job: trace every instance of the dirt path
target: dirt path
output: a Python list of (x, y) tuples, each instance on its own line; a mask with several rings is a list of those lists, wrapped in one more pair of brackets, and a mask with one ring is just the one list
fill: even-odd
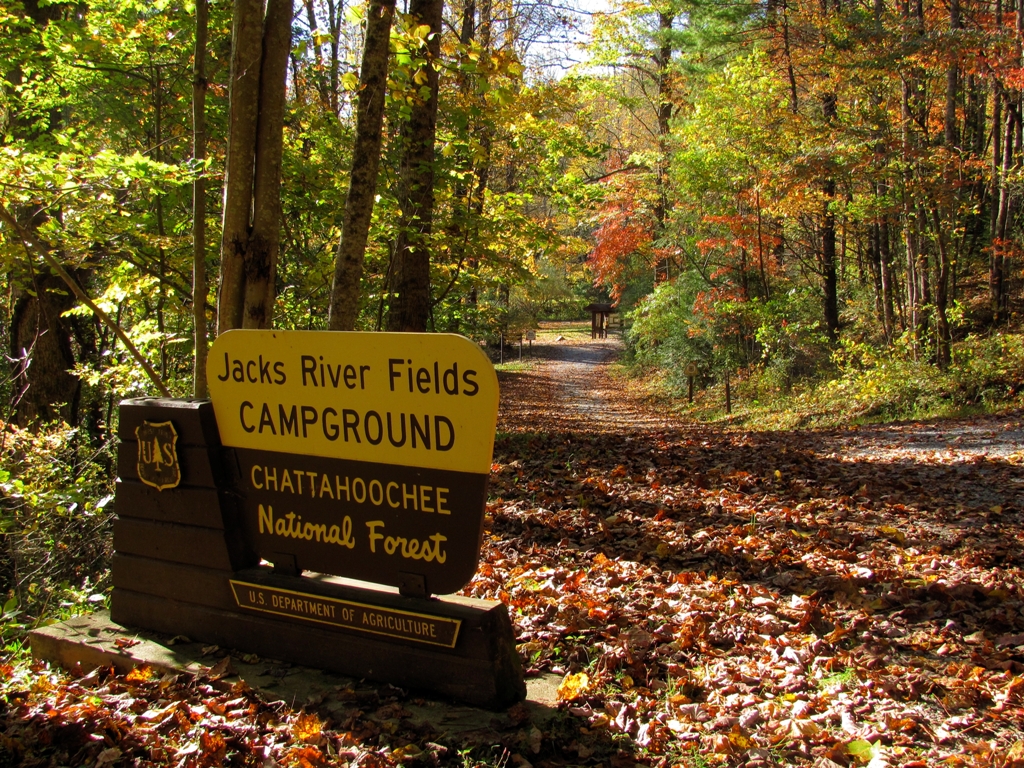
[(729, 446), (748, 446), (772, 453), (795, 441), (802, 452), (815, 459), (894, 475), (893, 490), (898, 494), (902, 486), (931, 486), (934, 491), (949, 491), (946, 501), (971, 507), (1020, 506), (1024, 496), (1024, 474), (995, 472), (999, 467), (1018, 466), (1024, 461), (1024, 426), (1020, 413), (953, 420), (939, 420), (818, 430), (800, 430), (746, 434), (682, 421), (667, 411), (642, 400), (631, 388), (630, 380), (614, 374), (614, 364), (624, 347), (616, 334), (604, 340), (562, 338), (555, 341), (551, 336), (534, 348), (533, 366), (527, 373), (504, 377), (499, 432), (552, 431), (618, 435), (626, 444), (638, 435), (660, 432), (723, 447), (723, 456), (734, 455)]
[(551, 333), (536, 345), (527, 361), (532, 367), (524, 373), (503, 377), (499, 430), (513, 432), (526, 428), (533, 430), (547, 428), (562, 431), (596, 432), (625, 434), (680, 427), (679, 422), (645, 404), (628, 390), (628, 382), (613, 374), (613, 365), (624, 349), (617, 333), (606, 339), (568, 338)]

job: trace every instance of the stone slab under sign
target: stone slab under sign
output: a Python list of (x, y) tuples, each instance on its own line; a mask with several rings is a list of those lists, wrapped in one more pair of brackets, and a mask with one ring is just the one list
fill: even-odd
[[(113, 666), (122, 672), (145, 665), (167, 673), (202, 674), (222, 660), (228, 649), (209, 647), (182, 637), (125, 627), (112, 621), (105, 610), (33, 630), (29, 636), (33, 655), (72, 671), (78, 664), (83, 673), (100, 666)], [(235, 678), (242, 680), (268, 701), (283, 700), (295, 706), (310, 701), (320, 701), (328, 710), (340, 690), (360, 686), (357, 678), (247, 654), (231, 653), (229, 681)], [(452, 733), (486, 730), (494, 725), (494, 711), (444, 701), (415, 699), (411, 698), (402, 705), (411, 712), (414, 725), (425, 723)], [(533, 722), (542, 723), (557, 713), (556, 691), (561, 680), (559, 676), (548, 674), (528, 679), (525, 703)]]

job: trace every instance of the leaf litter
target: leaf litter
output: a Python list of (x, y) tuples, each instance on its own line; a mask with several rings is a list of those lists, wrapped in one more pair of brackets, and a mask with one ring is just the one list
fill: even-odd
[[(610, 370), (613, 344), (561, 342), (536, 348), (542, 358), (522, 373), (503, 375), (501, 412), (480, 570), (464, 593), (508, 604), (527, 675), (559, 674), (557, 714), (540, 722), (522, 704), (495, 715), (488, 730), (460, 734), (409, 719), (417, 694), (362, 682), (337, 689), (332, 707), (274, 702), (225, 677), (231, 664), (221, 659), (202, 677), (102, 670), (78, 677), (37, 665), (0, 666), (0, 765), (296, 766), (499, 765), (503, 768), (574, 765), (636, 765), (992, 766), (1024, 768), (1024, 459), (1020, 451), (978, 452), (963, 435), (1019, 432), (1020, 414), (961, 422), (895, 425), (861, 430), (800, 431), (748, 434), (677, 423), (637, 396)], [(911, 438), (922, 430), (946, 444), (922, 452)]]

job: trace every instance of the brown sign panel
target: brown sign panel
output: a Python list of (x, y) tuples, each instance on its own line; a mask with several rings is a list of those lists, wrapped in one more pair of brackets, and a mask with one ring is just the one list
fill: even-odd
[(462, 621), (457, 619), (390, 608), (239, 581), (229, 581), (239, 608), (290, 618), (295, 618), (345, 629), (430, 645), (454, 648)]
[(335, 459), (238, 448), (236, 454), (240, 476), (236, 485), (243, 498), (243, 525), (248, 545), (263, 558), (279, 566), (286, 559), (299, 569), (400, 586), (408, 573), (423, 577), (427, 593), (446, 594), (460, 590), (475, 574), (480, 546), (488, 477), (480, 474)]
[(157, 423), (144, 421), (135, 431), (138, 442), (137, 472), (140, 480), (160, 491), (177, 487), (181, 480), (181, 472), (178, 460), (176, 445), (178, 436), (172, 422), (168, 421)]

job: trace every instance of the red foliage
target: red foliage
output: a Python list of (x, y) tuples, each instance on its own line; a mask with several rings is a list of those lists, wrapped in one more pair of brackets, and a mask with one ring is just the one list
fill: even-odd
[(637, 270), (638, 264), (643, 267), (649, 266), (652, 256), (652, 245), (655, 222), (652, 213), (645, 207), (641, 192), (631, 177), (623, 176), (608, 185), (612, 187), (609, 198), (599, 215), (600, 225), (594, 234), (596, 245), (587, 260), (595, 276), (595, 284), (609, 288), (616, 302), (622, 295), (631, 275)]

